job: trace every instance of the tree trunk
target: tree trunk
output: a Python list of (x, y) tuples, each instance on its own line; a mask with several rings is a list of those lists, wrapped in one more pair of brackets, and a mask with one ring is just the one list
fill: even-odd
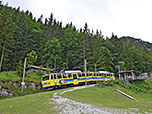
[(0, 73), (1, 71), (2, 65), (4, 54), (5, 44), (2, 51), (2, 52), (0, 64)]

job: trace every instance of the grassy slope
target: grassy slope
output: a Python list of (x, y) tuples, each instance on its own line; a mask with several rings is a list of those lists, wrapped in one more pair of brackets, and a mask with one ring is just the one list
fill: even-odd
[(104, 87), (94, 87), (78, 90), (63, 94), (65, 95), (63, 96), (77, 101), (86, 103), (96, 105), (94, 106), (105, 107), (116, 108), (125, 109), (134, 108), (138, 108), (140, 113), (148, 112), (152, 112), (152, 94), (139, 93), (135, 93), (134, 91), (120, 87), (118, 88), (123, 91), (124, 91), (128, 94), (136, 98), (137, 100), (135, 101), (131, 100), (116, 92), (111, 88), (113, 87), (106, 86)]
[(57, 113), (58, 111), (53, 109), (54, 105), (55, 106), (54, 104), (50, 104), (51, 100), (50, 100), (52, 97), (54, 92), (55, 92), (57, 91), (52, 91), (50, 92), (45, 92), (32, 95), (29, 95), (21, 97), (11, 98), (3, 100), (0, 100), (0, 114), (46, 114)]
[[(15, 71), (12, 71), (8, 72), (1, 72), (0, 75), (0, 81), (9, 81), (18, 82), (22, 80), (22, 76), (19, 76)], [(41, 76), (37, 75), (39, 74), (37, 73), (30, 72), (32, 73), (26, 72), (25, 77), (25, 82), (30, 81), (31, 82), (35, 82), (33, 83), (39, 84), (41, 79)]]
[[(107, 86), (94, 87), (78, 90), (77, 90), (70, 92), (64, 94), (64, 96), (74, 100), (86, 103), (95, 105), (96, 106), (103, 107), (118, 108), (123, 109), (134, 108), (138, 108), (141, 113), (146, 111), (147, 112), (152, 112), (152, 93), (144, 93), (143, 91), (141, 92), (133, 91), (134, 87), (131, 89), (127, 89), (121, 86), (117, 85), (118, 86), (114, 86), (117, 88), (136, 98), (138, 100), (134, 101), (130, 100), (131, 99), (126, 98), (120, 94), (116, 92), (111, 88), (113, 87)], [(24, 96), (22, 97), (11, 98), (3, 100), (0, 100), (0, 114), (19, 114), (17, 113), (25, 114), (29, 113), (30, 114), (35, 114), (40, 113), (45, 114), (52, 113), (56, 113), (57, 111), (53, 109), (54, 105), (55, 104), (49, 104), (50, 100), (51, 99), (54, 92), (56, 92), (57, 91), (52, 91), (50, 92), (39, 93), (37, 94)], [(152, 88), (152, 79), (148, 81), (145, 82), (148, 83)], [(10, 73), (8, 76), (14, 75)], [(17, 77), (13, 79), (16, 81)], [(139, 91), (139, 88), (137, 88), (138, 90)], [(5, 79), (3, 78), (2, 78), (3, 80)], [(62, 90), (57, 90), (60, 91)]]

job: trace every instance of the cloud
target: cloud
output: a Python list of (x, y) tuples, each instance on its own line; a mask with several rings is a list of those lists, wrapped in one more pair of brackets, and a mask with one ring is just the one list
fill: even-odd
[(98, 29), (102, 31), (103, 35), (108, 36), (110, 37), (112, 32), (120, 37), (123, 36), (132, 36), (136, 38), (140, 38), (147, 41), (152, 42), (151, 36), (152, 22), (151, 23), (152, 17), (151, 13), (152, 9), (152, 6), (151, 8), (152, 1), (150, 0), (2, 0), (6, 3), (7, 2), (11, 5), (16, 7), (19, 6), (23, 9), (32, 11), (33, 15), (37, 17), (38, 18), (42, 13), (44, 18), (45, 17), (49, 17), (51, 12), (53, 12), (54, 16), (58, 21), (62, 21), (64, 25), (67, 23), (73, 22), (73, 23), (77, 28), (84, 27), (85, 22), (87, 22), (90, 29), (94, 29), (94, 30)]

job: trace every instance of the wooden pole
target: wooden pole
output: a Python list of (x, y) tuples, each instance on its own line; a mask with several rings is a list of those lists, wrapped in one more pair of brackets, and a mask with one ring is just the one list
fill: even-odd
[(25, 75), (26, 63), (27, 59), (26, 57), (24, 63), (23, 76), (21, 84), (22, 85), (21, 96), (23, 96), (23, 87), (25, 84), (24, 79)]
[(4, 54), (5, 44), (2, 51), (2, 52), (0, 64), (0, 73), (1, 71), (2, 65)]
[(113, 89), (116, 91), (120, 93), (126, 97), (133, 100), (137, 100), (136, 99), (132, 97), (121, 91), (117, 89)]
[(86, 63), (87, 65), (86, 59), (84, 59), (84, 63), (85, 71), (85, 87), (87, 84), (87, 67)]
[(95, 73), (96, 71), (96, 62), (95, 64)]

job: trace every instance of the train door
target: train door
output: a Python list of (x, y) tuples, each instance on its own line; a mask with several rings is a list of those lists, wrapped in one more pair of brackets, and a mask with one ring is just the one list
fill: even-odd
[(54, 84), (56, 87), (57, 83), (57, 74), (54, 74)]
[(55, 86), (54, 81), (53, 74), (50, 74), (50, 84), (51, 86)]
[(72, 76), (73, 74), (73, 84), (76, 85), (78, 84), (77, 75), (77, 73), (73, 73)]
[(103, 73), (104, 82), (105, 81), (107, 81), (107, 74)]

